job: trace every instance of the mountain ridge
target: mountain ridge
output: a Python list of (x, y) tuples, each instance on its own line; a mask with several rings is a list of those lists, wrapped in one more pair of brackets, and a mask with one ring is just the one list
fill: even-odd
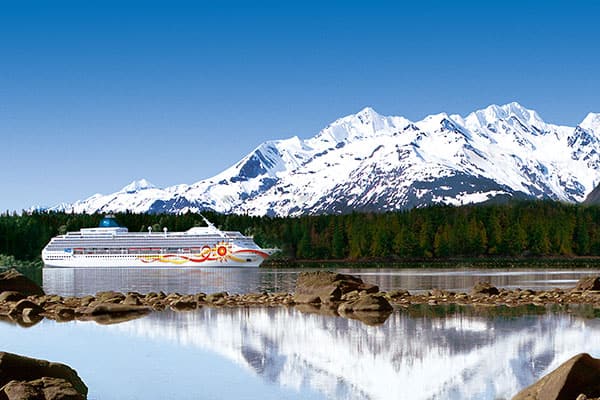
[(192, 183), (159, 189), (144, 179), (130, 183), (118, 192), (107, 195), (95, 195), (68, 205), (63, 204), (51, 209), (70, 212), (117, 212), (121, 211), (178, 213), (208, 210), (220, 212), (283, 216), (308, 214), (399, 210), (439, 203), (456, 205), (483, 202), (499, 196), (551, 199), (575, 203), (582, 202), (600, 181), (600, 114), (590, 113), (575, 127), (556, 125), (545, 122), (535, 111), (514, 102), (503, 105), (491, 105), (463, 116), (443, 113), (433, 114), (414, 122), (400, 116), (382, 116), (369, 106), (356, 113), (338, 118), (312, 137), (303, 140), (296, 136), (262, 143), (236, 163), (215, 176)]

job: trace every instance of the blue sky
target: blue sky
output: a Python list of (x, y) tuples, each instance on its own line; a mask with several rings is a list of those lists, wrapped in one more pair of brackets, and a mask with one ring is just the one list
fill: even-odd
[(333, 120), (370, 105), (384, 115), (402, 115), (414, 121), (441, 111), (463, 114), (489, 105), (516, 101), (537, 111), (548, 122), (575, 125), (590, 111), (600, 112), (600, 23), (600, 1), (410, 2), (280, 2), (178, 2), (78, 1), (68, 2), (0, 1), (0, 144), (2, 151), (0, 210), (18, 210), (35, 205), (49, 205), (115, 191), (135, 179), (146, 178), (161, 187), (205, 179), (230, 166), (263, 141), (291, 136), (310, 137)]

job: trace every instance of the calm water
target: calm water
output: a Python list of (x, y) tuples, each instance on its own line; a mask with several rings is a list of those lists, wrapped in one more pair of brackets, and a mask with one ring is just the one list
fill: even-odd
[[(193, 269), (90, 268), (68, 269), (43, 269), (43, 287), (47, 293), (82, 296), (104, 290), (133, 291), (144, 293), (152, 291), (177, 292), (184, 294), (203, 292), (210, 293), (225, 291), (232, 293), (263, 292), (293, 292), (297, 276), (301, 270), (297, 269), (230, 268), (226, 269), (213, 268)], [(436, 288), (458, 291), (467, 291), (479, 281), (487, 281), (499, 287), (512, 288), (516, 287), (538, 289), (560, 287), (572, 287), (583, 276), (600, 275), (600, 269), (560, 269), (542, 270), (520, 269), (336, 269), (336, 271), (360, 276), (365, 281), (379, 285), (380, 289), (385, 291), (401, 288), (416, 292)]]
[[(445, 309), (421, 307), (395, 311), (383, 325), (369, 326), (359, 321), (301, 312), (293, 308), (216, 309), (206, 307), (189, 313), (163, 312), (117, 325), (101, 325), (91, 322), (56, 323), (46, 320), (28, 329), (0, 322), (1, 350), (67, 363), (77, 370), (90, 389), (89, 399), (397, 399), (508, 399), (576, 353), (586, 352), (600, 358), (600, 319), (583, 317), (599, 313), (591, 308), (573, 308), (567, 313), (532, 308), (530, 314), (509, 308), (483, 316), (470, 307)], [(185, 293), (227, 291), (234, 293), (254, 291), (292, 291), (298, 270), (107, 270), (62, 269), (43, 271), (45, 291), (67, 295), (82, 295), (104, 290), (164, 291)], [(370, 270), (356, 271), (367, 281), (379, 284), (383, 290), (406, 288), (414, 291), (436, 287), (463, 291), (482, 279), (503, 287), (569, 287), (581, 276), (600, 273), (592, 270), (565, 271), (489, 270)]]
[(570, 314), (547, 313), (540, 315), (481, 317), (463, 311), (442, 317), (424, 317), (417, 312), (397, 311), (381, 326), (368, 326), (358, 321), (313, 314), (304, 314), (292, 308), (254, 309), (202, 309), (188, 313), (163, 312), (117, 325), (99, 325), (92, 322), (55, 323), (47, 320), (27, 330), (0, 322), (0, 335), (5, 350), (36, 357), (64, 362), (75, 367), (90, 389), (89, 399), (403, 399), (507, 399), (576, 353), (584, 351), (600, 357), (600, 320), (580, 318)]

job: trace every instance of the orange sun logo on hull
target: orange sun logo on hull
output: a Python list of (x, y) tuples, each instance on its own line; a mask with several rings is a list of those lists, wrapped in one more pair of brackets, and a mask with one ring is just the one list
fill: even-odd
[(232, 250), (232, 246), (231, 243), (223, 242), (221, 242), (216, 245), (216, 259), (221, 262), (225, 262), (226, 261), (230, 258)]

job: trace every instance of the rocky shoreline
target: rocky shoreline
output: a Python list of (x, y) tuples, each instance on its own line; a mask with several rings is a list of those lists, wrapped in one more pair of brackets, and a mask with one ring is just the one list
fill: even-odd
[(146, 293), (105, 291), (82, 297), (66, 297), (50, 294), (44, 294), (41, 288), (16, 271), (12, 270), (0, 274), (0, 319), (12, 321), (24, 326), (30, 326), (45, 318), (61, 322), (73, 320), (90, 320), (105, 324), (116, 323), (143, 316), (151, 312), (169, 309), (178, 312), (192, 311), (202, 307), (296, 307), (299, 311), (318, 312), (360, 319), (367, 323), (382, 323), (393, 310), (419, 305), (435, 306), (446, 305), (496, 307), (501, 306), (508, 307), (560, 305), (589, 305), (600, 309), (600, 277), (589, 277), (581, 279), (574, 288), (545, 290), (517, 289), (511, 290), (495, 287), (485, 282), (478, 283), (468, 292), (457, 292), (435, 289), (422, 293), (411, 293), (406, 290), (379, 291), (378, 287), (353, 276), (328, 272), (304, 272), (299, 275), (294, 293), (260, 293), (230, 294), (226, 292), (186, 294), (157, 292)]

